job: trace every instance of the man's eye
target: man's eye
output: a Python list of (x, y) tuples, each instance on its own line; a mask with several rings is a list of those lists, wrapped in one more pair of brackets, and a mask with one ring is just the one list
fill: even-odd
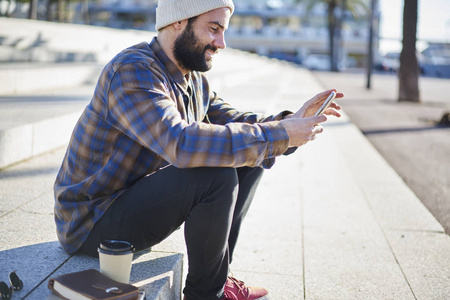
[(211, 27), (209, 28), (214, 32), (216, 32), (218, 29), (219, 28)]

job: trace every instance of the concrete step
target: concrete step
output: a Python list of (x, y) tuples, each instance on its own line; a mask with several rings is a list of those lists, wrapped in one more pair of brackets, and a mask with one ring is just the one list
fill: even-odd
[[(11, 271), (16, 270), (24, 284), (23, 290), (14, 292), (14, 297), (26, 298), (31, 300), (54, 299), (61, 299), (51, 292), (48, 287), (48, 280), (59, 275), (90, 269), (95, 269), (99, 270), (99, 260), (85, 256), (76, 256), (70, 257), (61, 250), (58, 242), (47, 242), (49, 243), (35, 244), (1, 252), (2, 259), (5, 259), (2, 268), (2, 278), (8, 278), (7, 270)], [(130, 283), (136, 286), (146, 294), (146, 299), (171, 300), (179, 300), (181, 296), (183, 255), (178, 253), (154, 252), (150, 252), (134, 256), (132, 270), (130, 278)], [(30, 258), (34, 261), (30, 264)]]
[[(87, 84), (69, 88), (59, 89), (43, 90), (38, 92), (28, 93), (23, 92), (19, 95), (0, 96), (0, 113), (2, 117), (0, 120), (0, 169), (41, 154), (62, 146), (68, 143), (75, 124), (81, 114), (84, 107), (88, 104), (89, 100), (92, 96), (93, 88), (93, 84)], [(65, 69), (67, 74), (72, 69)]]
[(82, 62), (93, 61), (102, 64), (108, 61), (122, 49), (131, 45), (144, 41), (150, 41), (154, 35), (154, 32), (133, 30), (119, 30), (103, 27), (90, 26), (77, 24), (58, 23), (35, 20), (8, 18), (1, 17), (0, 20), (0, 61), (4, 63), (7, 62), (37, 62), (44, 63), (67, 62)]
[(73, 130), (74, 125), (79, 117), (80, 113), (73, 113), (38, 122), (27, 124), (17, 127), (0, 131), (0, 168), (4, 168), (11, 165), (38, 155), (45, 153), (61, 146), (67, 143)]
[(101, 70), (105, 66), (94, 63), (30, 63), (9, 63), (0, 65), (0, 82), (3, 82), (0, 86), (0, 95), (5, 96), (18, 95), (26, 93), (39, 92), (47, 90), (67, 88), (82, 85), (97, 77)]
[[(23, 290), (15, 292), (13, 296), (19, 299), (56, 299), (47, 286), (49, 278), (61, 274), (89, 269), (99, 269), (99, 260), (82, 255), (70, 256), (64, 252), (57, 240), (53, 212), (54, 200), (52, 190), (53, 182), (65, 151), (64, 147), (59, 150), (42, 155), (26, 162), (14, 166), (0, 172), (0, 260), (2, 264), (0, 271), (0, 277), (2, 281), (7, 280), (9, 272), (16, 271), (24, 283)], [(179, 300), (182, 286), (184, 241), (181, 230), (149, 252), (135, 254), (130, 281), (147, 293), (147, 299), (162, 299)]]

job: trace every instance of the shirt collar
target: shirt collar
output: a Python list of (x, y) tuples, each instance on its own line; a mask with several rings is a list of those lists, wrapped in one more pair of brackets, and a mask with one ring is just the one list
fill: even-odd
[(186, 95), (190, 96), (190, 93), (188, 91), (189, 84), (191, 76), (190, 72), (188, 75), (189, 80), (183, 75), (175, 64), (169, 58), (165, 53), (159, 43), (156, 37), (154, 37), (150, 44), (150, 47), (154, 52), (156, 56), (164, 66), (168, 72), (175, 82)]

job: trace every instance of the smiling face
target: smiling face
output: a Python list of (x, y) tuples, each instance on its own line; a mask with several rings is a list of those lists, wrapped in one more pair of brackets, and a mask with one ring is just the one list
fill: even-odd
[(212, 65), (213, 56), (217, 53), (219, 49), (224, 49), (226, 46), (224, 38), (224, 32), (228, 27), (231, 14), (229, 8), (219, 8), (201, 15), (187, 22), (185, 29), (175, 41), (173, 51), (175, 58), (182, 69), (186, 71), (199, 71), (204, 72), (210, 70)]

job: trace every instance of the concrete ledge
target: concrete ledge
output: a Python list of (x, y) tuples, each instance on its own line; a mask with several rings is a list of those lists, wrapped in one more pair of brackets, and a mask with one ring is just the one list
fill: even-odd
[(0, 130), (0, 169), (13, 164), (30, 158), (49, 151), (67, 144), (73, 130), (74, 126), (80, 115), (80, 112), (78, 112), (33, 123), (27, 124), (9, 129)]
[(0, 95), (7, 95), (45, 89), (69, 87), (78, 85), (97, 76), (101, 69), (111, 58), (124, 49), (138, 43), (151, 41), (156, 32), (132, 30), (120, 30), (102, 27), (31, 20), (0, 17), (0, 62), (4, 63), (0, 67)]
[[(21, 279), (24, 283), (24, 288), (20, 291), (14, 292), (14, 297), (40, 300), (45, 299), (60, 299), (48, 289), (47, 285), (50, 278), (63, 274), (80, 271), (88, 269), (95, 269), (99, 270), (99, 263), (97, 259), (81, 255), (71, 256), (67, 255), (61, 248), (58, 242), (49, 242), (47, 243), (37, 244), (8, 250), (0, 252), (0, 256), (2, 259), (2, 270), (1, 274), (2, 278), (8, 278), (8, 272), (16, 270)], [(183, 255), (178, 253), (162, 252), (135, 253), (130, 279), (130, 283), (138, 287), (146, 293), (146, 299), (175, 300), (179, 300), (181, 295), (183, 260)]]
[[(65, 152), (61, 146), (58, 150), (38, 156), (33, 159), (10, 167), (0, 172), (0, 281), (8, 281), (8, 274), (15, 270), (25, 284), (23, 290), (14, 292), (13, 299), (33, 299), (40, 300), (55, 297), (47, 287), (48, 279), (59, 274), (79, 271), (90, 268), (99, 269), (99, 260), (82, 255), (70, 256), (65, 253), (57, 240), (53, 213), (54, 201), (52, 189), (55, 177)], [(147, 299), (174, 300), (180, 300), (182, 282), (184, 243), (182, 232), (178, 231), (150, 252), (143, 252), (135, 254), (131, 275), (131, 283), (140, 287), (147, 293)]]
[(92, 78), (97, 78), (100, 71), (103, 66), (98, 65), (95, 63), (72, 63), (50, 64), (28, 63), (23, 63), (19, 64), (9, 64), (3, 65), (0, 69), (0, 95), (10, 95), (28, 93), (34, 91), (71, 87), (81, 85), (92, 80)]
[(109, 28), (75, 24), (61, 23), (33, 20), (0, 17), (0, 61), (5, 62), (57, 62), (68, 61), (72, 62), (95, 61), (102, 64), (108, 61), (121, 50), (134, 44), (144, 41), (150, 41), (154, 35), (154, 32), (133, 30), (118, 30)]

